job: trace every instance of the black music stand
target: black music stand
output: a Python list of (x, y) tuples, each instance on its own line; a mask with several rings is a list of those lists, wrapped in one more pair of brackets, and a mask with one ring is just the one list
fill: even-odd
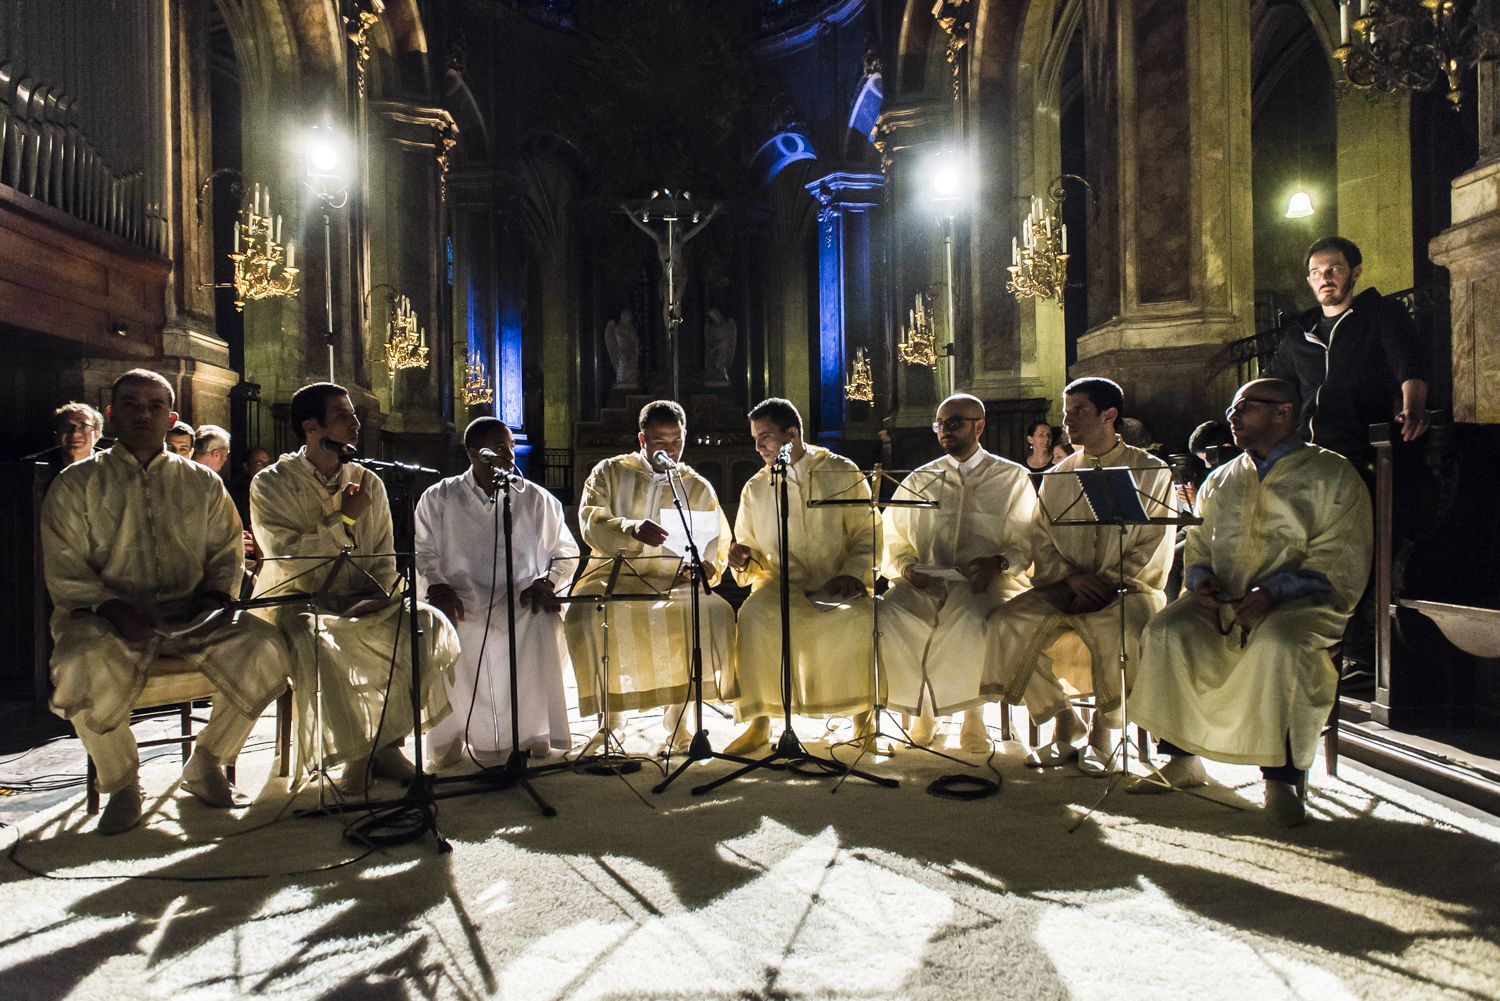
[(779, 476), (779, 566), (782, 645), (781, 671), (784, 730), (771, 754), (722, 777), (691, 789), (692, 795), (702, 795), (758, 769), (779, 769), (785, 767), (796, 770), (799, 765), (807, 764), (827, 774), (853, 775), (885, 788), (899, 788), (898, 780), (876, 776), (856, 769), (831, 758), (823, 758), (805, 750), (792, 727), (791, 634), (790, 619), (789, 542), (789, 462), (783, 459), (769, 466), (773, 489)]

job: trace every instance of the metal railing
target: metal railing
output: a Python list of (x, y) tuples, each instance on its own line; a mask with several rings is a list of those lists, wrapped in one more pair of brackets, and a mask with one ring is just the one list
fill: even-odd
[(545, 448), (543, 453), (542, 484), (565, 505), (572, 504), (574, 497), (573, 449)]

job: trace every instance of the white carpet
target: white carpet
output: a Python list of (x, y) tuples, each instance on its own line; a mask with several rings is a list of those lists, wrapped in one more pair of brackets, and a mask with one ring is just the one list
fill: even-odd
[[(1270, 827), (1261, 815), (1190, 796), (1112, 797), (1072, 836), (1064, 830), (1105, 788), (1073, 771), (1028, 772), (1014, 743), (994, 759), (1006, 782), (999, 797), (964, 803), (927, 796), (926, 783), (957, 766), (914, 751), (872, 765), (903, 782), (895, 792), (851, 780), (834, 796), (831, 781), (763, 773), (699, 799), (688, 788), (731, 767), (700, 764), (662, 796), (651, 795), (654, 768), (630, 777), (654, 810), (615, 778), (559, 773), (536, 782), (560, 814), (545, 820), (518, 790), (442, 801), (439, 824), (455, 850), (438, 855), (431, 837), (325, 872), (221, 882), (182, 881), (191, 877), (300, 871), (358, 856), (333, 819), (271, 821), (288, 803), (264, 748), (241, 759), (241, 788), (262, 790), (254, 807), (226, 816), (173, 792), (174, 759), (149, 763), (145, 780), (156, 809), (146, 826), (112, 840), (97, 837), (77, 795), (21, 822), (20, 862), (66, 880), (33, 877), (6, 861), (0, 871), (0, 999), (233, 998), (766, 999), (1339, 999), (1500, 998), (1500, 829), (1346, 766), (1339, 780), (1314, 772), (1313, 823), (1291, 832)], [(1210, 766), (1215, 777), (1253, 805), (1261, 793), (1256, 769)], [(710, 727), (721, 748), (731, 729), (719, 720)]]

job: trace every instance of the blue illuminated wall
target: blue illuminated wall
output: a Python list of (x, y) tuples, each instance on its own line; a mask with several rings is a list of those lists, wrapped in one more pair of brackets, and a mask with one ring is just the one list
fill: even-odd
[(842, 429), (846, 414), (845, 382), (847, 370), (858, 347), (869, 351), (877, 343), (881, 322), (881, 299), (875, 284), (877, 277), (873, 271), (875, 243), (874, 211), (878, 208), (884, 181), (883, 175), (836, 172), (805, 185), (821, 205), (818, 217), (818, 294), (820, 363), (818, 401), (818, 435), (833, 435)]

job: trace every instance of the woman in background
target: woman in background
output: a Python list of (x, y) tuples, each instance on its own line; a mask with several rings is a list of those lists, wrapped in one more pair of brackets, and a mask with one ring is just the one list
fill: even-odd
[(1043, 420), (1033, 421), (1027, 433), (1026, 440), (1031, 450), (1024, 458), (1022, 464), (1027, 468), (1034, 488), (1040, 489), (1041, 473), (1052, 466), (1057, 460), (1053, 444), (1053, 430), (1050, 424)]

